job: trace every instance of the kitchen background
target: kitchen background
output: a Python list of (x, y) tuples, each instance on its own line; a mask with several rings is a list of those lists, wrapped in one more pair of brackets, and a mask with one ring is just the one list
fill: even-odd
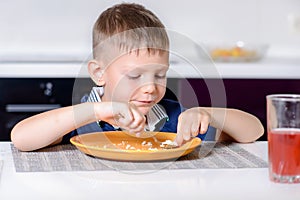
[[(176, 31), (189, 37), (197, 42), (235, 41), (240, 40), (250, 42), (266, 43), (279, 50), (285, 50), (279, 53), (292, 53), (296, 51), (299, 53), (300, 43), (300, 0), (294, 0), (205, 0), (171, 0), (157, 1), (143, 0), (134, 2), (141, 3), (158, 15), (168, 29)], [(17, 0), (3, 1), (0, 1), (0, 44), (1, 56), (6, 55), (18, 59), (17, 54), (34, 54), (39, 55), (43, 53), (55, 53), (59, 56), (67, 54), (79, 55), (83, 53), (90, 52), (91, 34), (91, 28), (99, 13), (108, 7), (120, 1), (106, 0), (79, 0), (75, 1), (69, 0), (53, 0), (49, 1), (45, 0)]]
[[(73, 68), (73, 63), (79, 63), (86, 59), (91, 53), (91, 33), (93, 24), (101, 12), (112, 5), (123, 1), (101, 0), (54, 0), (50, 1), (42, 0), (1, 0), (0, 5), (0, 140), (9, 140), (9, 133), (14, 124), (20, 120), (33, 114), (46, 110), (70, 104), (72, 97), (72, 89), (78, 68)], [(217, 63), (216, 67), (224, 74), (224, 82), (227, 95), (228, 106), (239, 108), (257, 115), (265, 125), (265, 95), (278, 92), (300, 93), (298, 88), (300, 75), (298, 67), (300, 67), (300, 0), (187, 0), (183, 1), (177, 0), (152, 1), (142, 0), (140, 1), (127, 1), (141, 3), (154, 12), (162, 21), (168, 29), (175, 31), (186, 36), (197, 43), (223, 43), (241, 41), (258, 44), (269, 44), (265, 60), (254, 63), (227, 64)], [(209, 96), (202, 95), (207, 88), (201, 79), (194, 78), (189, 80), (197, 94), (201, 94), (204, 104), (209, 105)], [(181, 96), (188, 105), (187, 94), (181, 91)], [(262, 72), (255, 69), (262, 70), (265, 66), (269, 71)], [(187, 86), (179, 84), (177, 90)], [(179, 83), (174, 80), (170, 80), (170, 83)], [(83, 82), (90, 84), (85, 78)], [(272, 73), (272, 77), (267, 76)], [(262, 139), (266, 139), (265, 135)]]

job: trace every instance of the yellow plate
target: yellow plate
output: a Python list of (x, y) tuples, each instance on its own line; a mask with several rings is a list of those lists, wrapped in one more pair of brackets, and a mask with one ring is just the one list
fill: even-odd
[(175, 159), (190, 153), (197, 147), (201, 144), (201, 139), (197, 138), (194, 138), (183, 145), (179, 147), (171, 149), (164, 149), (160, 147), (161, 142), (165, 142), (167, 140), (173, 141), (177, 135), (175, 133), (159, 132), (149, 132), (149, 135), (154, 136), (154, 137), (145, 138), (135, 137), (125, 132), (119, 131), (112, 131), (110, 132), (98, 132), (79, 135), (75, 136), (70, 139), (70, 142), (74, 145), (81, 151), (86, 154), (101, 158), (109, 159), (113, 160), (136, 161), (149, 161), (162, 160)]

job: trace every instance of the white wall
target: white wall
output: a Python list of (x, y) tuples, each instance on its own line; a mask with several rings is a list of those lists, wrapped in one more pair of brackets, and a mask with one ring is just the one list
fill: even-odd
[[(293, 34), (289, 31), (288, 24), (288, 14), (293, 13), (300, 13), (300, 0), (183, 0), (141, 0), (136, 2), (140, 2), (159, 16), (167, 28), (188, 36), (194, 40), (207, 42), (212, 41), (234, 41), (241, 40), (253, 42), (262, 42), (274, 45), (300, 47), (300, 34)], [(103, 10), (117, 2), (123, 1), (101, 0), (53, 0), (49, 1), (41, 0), (0, 0), (0, 53), (18, 52), (37, 52), (76, 53), (90, 49), (91, 35), (92, 25), (98, 16)]]

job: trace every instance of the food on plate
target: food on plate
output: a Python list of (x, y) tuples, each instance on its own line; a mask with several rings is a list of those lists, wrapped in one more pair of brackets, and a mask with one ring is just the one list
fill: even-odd
[(178, 146), (174, 142), (168, 139), (163, 141), (163, 142), (158, 141), (154, 136), (151, 140), (144, 140), (141, 142), (139, 141), (135, 142), (123, 140), (120, 142), (116, 143), (106, 144), (101, 147), (102, 146), (98, 146), (98, 147), (106, 149), (114, 149), (116, 148), (126, 150), (137, 150), (135, 151), (146, 150), (153, 151), (169, 149), (169, 146)]

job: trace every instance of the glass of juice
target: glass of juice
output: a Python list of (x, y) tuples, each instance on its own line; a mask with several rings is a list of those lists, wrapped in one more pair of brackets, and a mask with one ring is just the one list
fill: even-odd
[(267, 121), (268, 143), (269, 169), (269, 176), (272, 181), (282, 183), (300, 183), (300, 95), (294, 94), (274, 94), (266, 96), (267, 104)]

